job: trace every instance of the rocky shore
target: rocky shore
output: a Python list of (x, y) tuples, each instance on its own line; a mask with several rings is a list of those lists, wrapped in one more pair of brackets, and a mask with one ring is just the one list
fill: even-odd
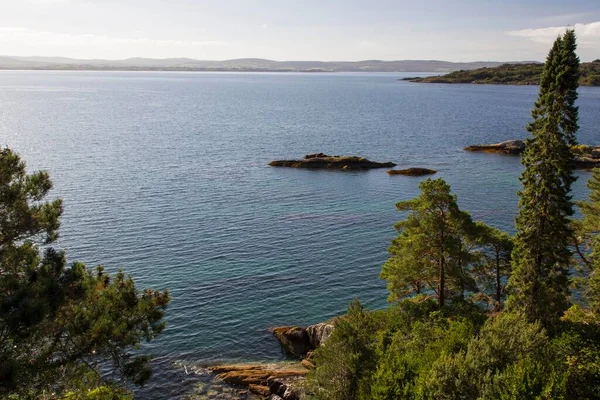
[(214, 374), (217, 380), (238, 389), (238, 394), (233, 397), (225, 393), (214, 395), (223, 397), (210, 397), (208, 398), (239, 399), (246, 399), (246, 395), (240, 394), (245, 390), (261, 399), (278, 400), (299, 400), (304, 398), (304, 392), (303, 383), (307, 374), (314, 366), (312, 359), (312, 352), (325, 343), (333, 331), (335, 320), (330, 322), (317, 324), (306, 327), (292, 326), (285, 326), (275, 327), (270, 330), (278, 340), (283, 350), (288, 356), (296, 359), (298, 361), (279, 363), (263, 363), (218, 365), (208, 367), (209, 371)]
[(208, 368), (212, 373), (216, 374), (217, 379), (226, 383), (239, 387), (247, 388), (251, 392), (264, 399), (277, 400), (300, 400), (302, 393), (301, 383), (306, 375), (309, 371), (299, 363), (293, 364), (238, 364), (213, 366)]
[(274, 167), (305, 168), (310, 169), (345, 170), (357, 171), (358, 170), (366, 170), (378, 168), (391, 168), (397, 165), (392, 162), (379, 162), (371, 161), (363, 157), (355, 156), (341, 156), (337, 155), (333, 156), (322, 153), (307, 154), (303, 159), (291, 160), (276, 160), (268, 164)]
[[(524, 141), (520, 140), (509, 140), (503, 142), (491, 144), (478, 145), (474, 145), (464, 148), (465, 151), (494, 153), (510, 155), (519, 155), (523, 153), (526, 145)], [(572, 151), (574, 155), (575, 159), (574, 167), (578, 169), (588, 169), (600, 167), (600, 146), (577, 145), (572, 147)]]

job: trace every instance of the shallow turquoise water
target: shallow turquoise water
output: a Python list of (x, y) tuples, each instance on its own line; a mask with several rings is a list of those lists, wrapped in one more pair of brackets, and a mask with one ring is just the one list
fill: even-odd
[[(174, 298), (168, 312), (168, 330), (149, 347), (158, 358), (155, 379), (141, 394), (141, 398), (174, 398), (192, 385), (175, 361), (197, 366), (217, 360), (278, 360), (284, 356), (266, 328), (280, 324), (307, 324), (321, 321), (343, 312), (354, 295), (370, 307), (386, 306), (385, 284), (378, 277), (390, 239), (395, 235), (393, 224), (403, 216), (394, 210), (395, 202), (416, 196), (421, 178), (389, 176), (383, 170), (355, 173), (268, 168), (272, 159), (300, 157), (311, 152), (364, 155), (373, 160), (397, 162), (401, 167), (417, 166), (437, 169), (457, 193), (461, 207), (471, 212), (475, 218), (512, 231), (521, 169), (518, 158), (462, 152), (464, 146), (524, 137), (537, 87), (413, 84), (396, 80), (403, 74), (273, 74), (219, 73), (28, 72), (2, 71), (0, 77), (0, 142), (18, 150), (32, 168), (49, 169), (55, 185), (53, 195), (63, 197), (66, 206), (59, 245), (67, 249), (70, 257), (93, 265), (102, 263), (112, 270), (123, 267), (134, 276), (141, 287), (169, 288)], [(600, 143), (600, 88), (580, 88), (580, 143)], [(586, 173), (580, 173), (574, 196), (583, 198)]]

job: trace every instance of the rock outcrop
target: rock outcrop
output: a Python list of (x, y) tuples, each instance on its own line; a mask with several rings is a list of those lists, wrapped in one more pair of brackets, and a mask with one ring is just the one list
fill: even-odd
[(520, 155), (525, 149), (525, 142), (521, 140), (510, 140), (502, 142), (493, 144), (479, 145), (474, 145), (464, 148), (465, 151), (482, 152), (488, 152), (505, 154), (510, 155)]
[(309, 351), (314, 349), (310, 343), (310, 339), (305, 328), (294, 326), (273, 327), (272, 332), (279, 341), (284, 351), (288, 354), (295, 357), (304, 357)]
[(270, 166), (279, 167), (304, 168), (311, 169), (345, 170), (349, 170), (353, 171), (380, 168), (391, 168), (397, 165), (391, 162), (379, 162), (371, 161), (363, 157), (353, 156), (333, 156), (322, 153), (305, 155), (304, 159), (296, 160), (277, 160), (269, 163)]
[(246, 387), (253, 393), (265, 398), (277, 399), (278, 397), (284, 400), (299, 400), (302, 393), (301, 389), (297, 383), (303, 379), (309, 370), (298, 364), (236, 364), (234, 365), (220, 365), (207, 368), (216, 375), (217, 379), (232, 385)]
[(312, 351), (325, 343), (333, 331), (335, 319), (328, 323), (320, 323), (306, 327), (290, 326), (276, 327), (271, 330), (278, 340), (286, 353), (297, 358), (304, 358), (301, 362), (287, 363), (257, 364), (238, 364), (209, 366), (208, 370), (215, 374), (218, 381), (241, 388), (245, 388), (255, 395), (272, 400), (299, 400), (304, 397), (302, 383), (310, 370), (315, 368), (312, 358)]
[(425, 168), (409, 168), (405, 169), (391, 170), (387, 171), (389, 175), (395, 175), (416, 176), (421, 176), (434, 174), (438, 171)]
[[(576, 145), (571, 148), (574, 155), (574, 167), (577, 169), (588, 169), (600, 167), (600, 146)], [(510, 140), (494, 144), (478, 145), (468, 146), (463, 150), (478, 152), (487, 152), (511, 155), (521, 155), (525, 149), (525, 142), (521, 140)]]
[(329, 337), (333, 331), (334, 327), (333, 323), (319, 323), (305, 328), (296, 326), (290, 326), (276, 327), (271, 330), (280, 343), (284, 351), (288, 354), (295, 357), (305, 357), (311, 351), (322, 345)]

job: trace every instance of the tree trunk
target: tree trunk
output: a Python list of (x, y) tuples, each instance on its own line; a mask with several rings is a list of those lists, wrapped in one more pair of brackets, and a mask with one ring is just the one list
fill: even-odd
[(445, 298), (444, 294), (445, 290), (445, 258), (443, 257), (442, 256), (440, 266), (439, 285), (439, 289), (438, 293), (439, 303), (440, 308), (444, 307)]
[(499, 307), (501, 300), (501, 288), (500, 277), (501, 279), (500, 272), (500, 254), (497, 250), (496, 253), (496, 300)]

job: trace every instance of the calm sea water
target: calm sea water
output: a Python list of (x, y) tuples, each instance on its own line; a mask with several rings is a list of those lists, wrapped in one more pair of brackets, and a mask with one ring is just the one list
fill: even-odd
[[(403, 216), (394, 210), (395, 202), (417, 196), (420, 178), (389, 176), (382, 170), (348, 173), (271, 168), (266, 164), (273, 159), (300, 157), (311, 152), (361, 155), (377, 161), (396, 161), (400, 167), (416, 166), (437, 169), (458, 196), (460, 206), (482, 221), (512, 231), (521, 169), (518, 158), (462, 152), (464, 146), (524, 137), (530, 110), (536, 97), (537, 87), (413, 84), (396, 80), (404, 74), (272, 74), (216, 73), (27, 72), (0, 72), (0, 142), (19, 151), (31, 169), (48, 169), (56, 186), (52, 195), (64, 198), (65, 208), (59, 245), (68, 251), (69, 258), (115, 270), (122, 267), (135, 276), (140, 287), (168, 288), (174, 297), (167, 316), (168, 330), (148, 347), (157, 356), (155, 380), (140, 392), (140, 398), (176, 398), (194, 386), (180, 365), (200, 365), (221, 360), (236, 361), (282, 360), (280, 348), (267, 329), (278, 324), (313, 324), (343, 312), (354, 295), (373, 308), (386, 306), (385, 283), (378, 278), (390, 239), (394, 237), (393, 224)], [(580, 143), (600, 143), (600, 88), (580, 88)], [(574, 189), (576, 198), (584, 198), (587, 173), (581, 173)]]

